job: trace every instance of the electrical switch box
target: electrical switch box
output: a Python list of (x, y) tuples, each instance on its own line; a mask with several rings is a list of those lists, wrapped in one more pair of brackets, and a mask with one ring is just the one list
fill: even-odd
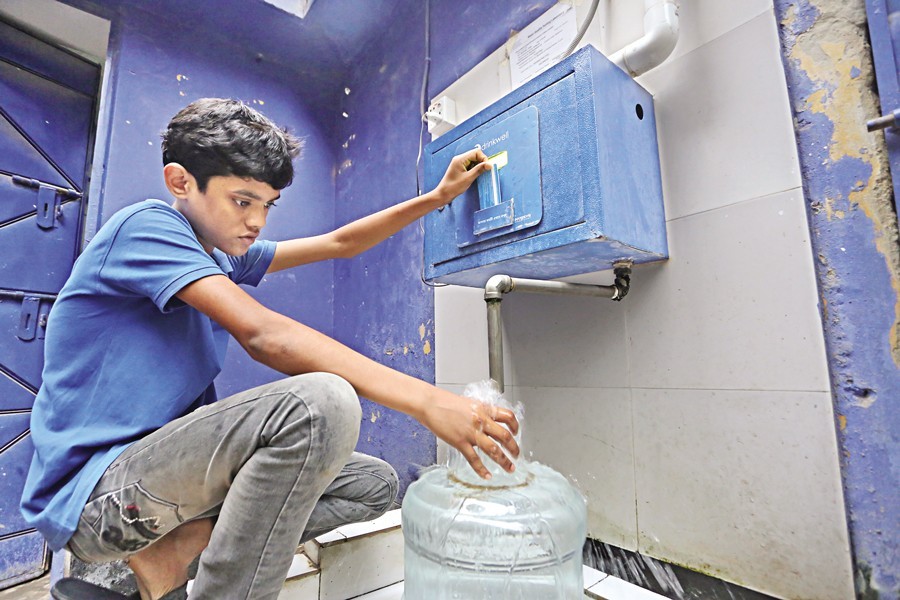
[(590, 45), (557, 64), (425, 147), (425, 183), (429, 190), (438, 184), (453, 157), (479, 146), (492, 162), (492, 170), (479, 176), (475, 184), (446, 207), (425, 216), (425, 277), (429, 280), (480, 287), (495, 273), (541, 280), (604, 270), (623, 260), (639, 263), (662, 260), (668, 257), (652, 95)]

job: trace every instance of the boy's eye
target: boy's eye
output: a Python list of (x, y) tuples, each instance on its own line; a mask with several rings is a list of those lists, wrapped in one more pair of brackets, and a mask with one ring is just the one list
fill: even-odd
[(234, 202), (240, 207), (246, 207), (250, 205), (251, 204), (249, 201), (237, 199), (233, 199)]
[(265, 208), (267, 209), (272, 208), (278, 206), (274, 203), (276, 202), (269, 202), (265, 204)]

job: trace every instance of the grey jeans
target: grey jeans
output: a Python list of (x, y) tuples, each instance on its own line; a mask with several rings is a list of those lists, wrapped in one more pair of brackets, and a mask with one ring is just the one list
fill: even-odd
[(376, 518), (393, 505), (399, 488), (396, 473), (386, 462), (354, 452), (361, 418), (359, 399), (348, 382), (332, 374), (316, 373), (293, 377), (246, 391), (195, 411), (168, 424), (129, 447), (105, 472), (85, 507), (68, 549), (84, 562), (102, 562), (124, 558), (144, 548), (184, 522), (207, 517), (217, 517), (210, 542), (201, 555), (191, 599), (276, 599), (299, 543), (344, 524)]

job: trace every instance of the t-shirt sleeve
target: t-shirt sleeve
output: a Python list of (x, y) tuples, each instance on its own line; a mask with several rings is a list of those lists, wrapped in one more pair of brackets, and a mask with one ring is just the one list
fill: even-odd
[(99, 280), (122, 293), (144, 296), (152, 300), (161, 312), (167, 312), (173, 308), (169, 303), (177, 292), (190, 283), (204, 277), (225, 274), (209, 254), (205, 252), (187, 222), (177, 213), (159, 208), (150, 208), (134, 213), (121, 224), (110, 244), (99, 270)]
[(233, 270), (229, 276), (236, 283), (257, 286), (265, 275), (274, 257), (276, 242), (265, 240), (258, 240), (252, 244), (246, 253), (240, 257), (227, 256)]

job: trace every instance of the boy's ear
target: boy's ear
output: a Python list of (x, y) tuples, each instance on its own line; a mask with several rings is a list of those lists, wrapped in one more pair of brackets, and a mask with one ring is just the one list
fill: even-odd
[(191, 188), (196, 186), (196, 182), (192, 175), (181, 165), (173, 162), (165, 165), (163, 171), (165, 183), (170, 193), (177, 198), (186, 198), (189, 194)]

